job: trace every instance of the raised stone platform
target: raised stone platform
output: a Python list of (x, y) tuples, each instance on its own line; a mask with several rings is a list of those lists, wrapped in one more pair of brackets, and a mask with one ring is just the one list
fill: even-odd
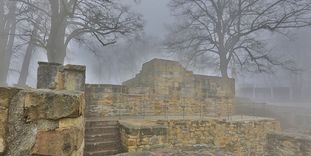
[(311, 135), (305, 134), (288, 133), (282, 132), (283, 133), (277, 132), (272, 132), (274, 133), (269, 133), (267, 136), (267, 144), (266, 148), (267, 156), (310, 156), (311, 154)]
[(120, 120), (120, 127), (122, 145), (125, 151), (133, 152), (147, 150), (155, 146), (179, 146), (200, 144), (204, 144), (210, 147), (216, 147), (226, 152), (231, 152), (237, 155), (242, 155), (251, 153), (262, 154), (264, 153), (265, 140), (268, 133), (272, 131), (279, 131), (280, 127), (279, 122), (273, 119), (247, 116), (232, 116), (229, 120), (225, 118), (215, 118), (209, 117), (202, 118), (195, 116), (187, 116), (186, 118), (178, 117), (166, 119), (162, 119), (162, 117), (151, 117), (144, 119), (134, 119)]

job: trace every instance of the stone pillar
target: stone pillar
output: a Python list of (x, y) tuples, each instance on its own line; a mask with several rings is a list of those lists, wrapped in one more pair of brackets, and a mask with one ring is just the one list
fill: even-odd
[(63, 65), (56, 63), (39, 62), (39, 67), (37, 73), (37, 88), (40, 89), (55, 89), (56, 87), (56, 77), (58, 72), (58, 68)]
[(58, 83), (58, 87), (56, 88), (63, 90), (75, 90), (84, 91), (85, 87), (85, 74), (86, 68), (85, 66), (77, 65), (66, 65), (59, 68)]
[(84, 91), (85, 87), (85, 74), (86, 68), (85, 66), (77, 65), (66, 65), (64, 66), (60, 64), (54, 63), (39, 62), (39, 65), (37, 77), (37, 88), (39, 89), (43, 89), (64, 90), (73, 90)]

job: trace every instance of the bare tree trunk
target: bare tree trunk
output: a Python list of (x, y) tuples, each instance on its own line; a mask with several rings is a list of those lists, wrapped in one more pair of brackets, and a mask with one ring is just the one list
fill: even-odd
[(220, 66), (221, 76), (227, 78), (228, 78), (228, 64), (226, 58), (222, 58), (221, 56), (220, 61)]
[[(220, 68), (221, 76), (227, 78), (228, 78), (228, 61), (226, 57), (226, 53), (224, 49), (225, 49), (223, 45), (220, 46), (221, 48), (219, 52), (220, 62)], [(222, 41), (221, 43), (223, 43)]]
[(63, 64), (66, 56), (65, 36), (66, 30), (66, 13), (64, 9), (60, 4), (62, 4), (57, 0), (50, 0), (51, 10), (52, 11), (51, 18), (51, 26), (49, 38), (47, 44), (47, 53), (48, 61), (50, 62)]
[(47, 53), (48, 61), (51, 62), (63, 64), (66, 56), (66, 47), (64, 43), (65, 35), (65, 28), (64, 24), (59, 24), (61, 25), (56, 25), (55, 27), (51, 27), (51, 34), (48, 40), (47, 49)]
[(19, 85), (23, 86), (26, 85), (28, 75), (29, 71), (30, 61), (31, 61), (32, 53), (35, 47), (33, 43), (34, 43), (34, 39), (37, 34), (37, 27), (34, 27), (33, 32), (32, 30), (32, 35), (27, 48), (26, 51), (24, 59), (21, 70), (20, 75), (18, 82), (18, 86)]
[(4, 1), (0, 1), (0, 20), (4, 22), (0, 22), (0, 54), (0, 85), (1, 83), (5, 84), (6, 83), (6, 79), (7, 75), (5, 73), (5, 60), (6, 54), (5, 50), (7, 35), (6, 36), (4, 30), (5, 24), (5, 20), (4, 5)]
[(4, 10), (5, 4), (4, 6), (4, 1), (1, 1), (0, 4), (1, 8), (0, 9), (0, 18), (2, 22), (1, 21), (0, 28), (0, 36), (1, 34), (0, 41), (0, 83), (5, 84), (7, 83), (7, 79), (12, 52), (13, 44), (14, 44), (16, 25), (16, 12), (15, 14), (16, 8), (16, 1), (14, 1), (8, 2), (9, 6), (8, 7), (9, 11), (7, 15), (5, 14)]

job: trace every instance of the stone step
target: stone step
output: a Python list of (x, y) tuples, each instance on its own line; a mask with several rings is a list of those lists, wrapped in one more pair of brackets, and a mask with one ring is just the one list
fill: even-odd
[(118, 125), (118, 121), (114, 120), (86, 120), (86, 128), (91, 127), (107, 126), (113, 126)]
[(119, 140), (120, 136), (119, 133), (107, 133), (103, 134), (91, 135), (87, 135), (85, 136), (85, 140), (88, 144), (88, 142), (92, 143), (90, 142), (99, 142), (108, 141)]
[(93, 135), (100, 134), (115, 133), (115, 134), (119, 133), (119, 131), (118, 127), (114, 126), (108, 126), (104, 127), (98, 127), (92, 128), (94, 127), (88, 128), (86, 129), (85, 132), (86, 135)]
[(93, 113), (88, 113), (90, 112), (86, 113), (85, 117), (86, 115), (86, 118), (100, 118), (103, 116), (101, 114)]
[(108, 141), (102, 142), (90, 143), (86, 143), (85, 146), (85, 151), (90, 152), (100, 151), (107, 150), (115, 150), (119, 151), (121, 147), (121, 146), (119, 142), (115, 140), (116, 141)]
[(84, 152), (84, 156), (103, 156), (114, 155), (120, 153), (120, 151), (118, 150), (104, 150), (102, 151), (87, 152)]
[(114, 125), (110, 124), (111, 125), (106, 125), (92, 126), (86, 126), (86, 130), (91, 129), (104, 128), (118, 128), (119, 126), (118, 125)]

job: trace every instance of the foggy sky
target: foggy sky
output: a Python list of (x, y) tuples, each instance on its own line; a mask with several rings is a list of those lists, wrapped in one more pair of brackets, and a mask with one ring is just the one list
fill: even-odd
[(133, 1), (129, 0), (124, 0), (126, 1), (122, 1), (122, 2), (131, 6), (133, 10), (143, 15), (143, 17), (145, 21), (145, 26), (144, 28), (147, 35), (149, 35), (157, 37), (161, 39), (163, 39), (167, 33), (167, 30), (165, 29), (165, 25), (171, 24), (174, 20), (174, 18), (171, 14), (169, 9), (167, 5), (168, 5), (169, 0), (141, 0), (141, 2), (135, 5), (134, 6)]

